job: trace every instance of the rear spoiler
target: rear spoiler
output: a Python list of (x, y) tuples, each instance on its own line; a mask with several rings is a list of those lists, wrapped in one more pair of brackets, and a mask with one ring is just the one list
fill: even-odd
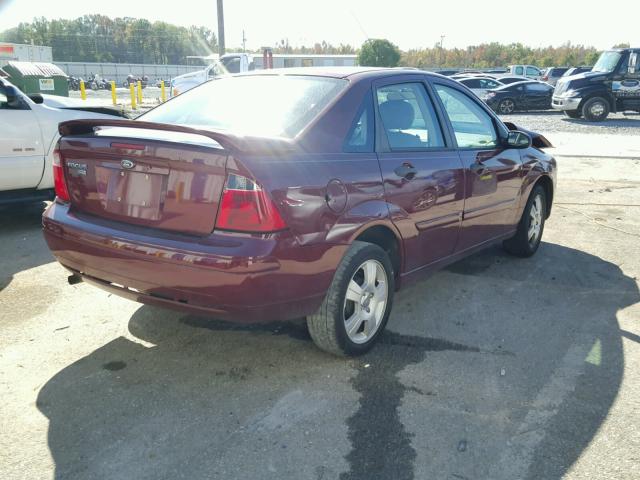
[(254, 137), (239, 137), (235, 135), (184, 126), (142, 121), (112, 119), (88, 119), (86, 120), (73, 120), (60, 123), (58, 129), (61, 136), (90, 134), (94, 133), (96, 127), (118, 127), (144, 129), (192, 134), (200, 135), (214, 140), (226, 151), (233, 152), (267, 148), (271, 151), (278, 149), (291, 150), (291, 142), (283, 139), (270, 139)]
[(503, 122), (507, 128), (511, 131), (520, 131), (525, 133), (529, 135), (532, 139), (532, 146), (539, 149), (548, 148), (553, 148), (553, 146), (549, 140), (544, 136), (538, 133), (519, 127), (511, 122)]

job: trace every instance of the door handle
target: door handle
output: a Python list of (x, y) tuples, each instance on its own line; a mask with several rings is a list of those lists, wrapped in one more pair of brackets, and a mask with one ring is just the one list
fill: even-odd
[(487, 167), (483, 164), (479, 162), (474, 162), (476, 163), (471, 164), (469, 168), (470, 170), (480, 176), (484, 175), (488, 171)]
[(394, 169), (394, 173), (400, 177), (410, 180), (417, 174), (417, 170), (414, 166), (407, 162), (406, 162), (399, 166)]

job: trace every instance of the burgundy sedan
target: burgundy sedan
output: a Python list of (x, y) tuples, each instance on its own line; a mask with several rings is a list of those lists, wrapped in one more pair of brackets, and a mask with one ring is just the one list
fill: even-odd
[(540, 149), (551, 146), (545, 138), (504, 123), (467, 88), (445, 77), (414, 70), (337, 68), (269, 71), (212, 80), (154, 109), (135, 120), (89, 120), (62, 123), (53, 167), (57, 197), (43, 216), (44, 235), (57, 260), (72, 272), (69, 282), (84, 280), (113, 293), (135, 300), (239, 322), (306, 318), (310, 334), (319, 347), (335, 354), (354, 355), (367, 351), (379, 337), (390, 313), (394, 292), (408, 282), (499, 241), (508, 251), (523, 258), (536, 253), (553, 200), (556, 174), (555, 160)]

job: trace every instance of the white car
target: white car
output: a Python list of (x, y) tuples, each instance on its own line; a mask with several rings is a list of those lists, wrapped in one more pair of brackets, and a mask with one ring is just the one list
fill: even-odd
[(503, 86), (503, 84), (498, 80), (486, 77), (479, 77), (470, 77), (458, 79), (458, 82), (461, 83), (473, 91), (478, 97), (482, 98), (489, 90)]
[(63, 108), (58, 108), (47, 105), (42, 96), (34, 95), (35, 102), (3, 77), (0, 81), (0, 204), (27, 201), (45, 200), (53, 198), (53, 181), (52, 158), (53, 150), (58, 138), (58, 123), (69, 120), (92, 118), (115, 118), (110, 115), (81, 110), (79, 105)]

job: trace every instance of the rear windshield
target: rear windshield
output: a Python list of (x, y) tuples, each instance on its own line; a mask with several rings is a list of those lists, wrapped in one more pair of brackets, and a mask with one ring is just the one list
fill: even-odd
[(342, 79), (308, 76), (281, 75), (248, 75), (250, 76), (230, 77), (213, 80), (186, 92), (139, 117), (145, 121), (184, 125), (233, 131), (238, 134), (262, 136), (279, 136), (293, 138), (333, 99), (346, 87), (348, 82)]

